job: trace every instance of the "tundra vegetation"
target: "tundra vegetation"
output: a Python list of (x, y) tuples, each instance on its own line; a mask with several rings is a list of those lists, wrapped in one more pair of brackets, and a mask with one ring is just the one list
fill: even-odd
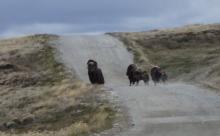
[(159, 30), (155, 30), (143, 32), (137, 32), (107, 33), (121, 40), (134, 55), (134, 61), (140, 66), (144, 69), (147, 69), (149, 72), (152, 65), (157, 65), (166, 70), (168, 74), (169, 79), (177, 81), (182, 81), (198, 83), (218, 90), (220, 89), (220, 24), (204, 25), (191, 25), (178, 28)]
[(115, 110), (112, 106), (102, 88), (98, 86), (93, 86), (84, 83), (77, 79), (77, 78), (74, 74), (70, 74), (63, 64), (59, 63), (55, 57), (56, 51), (53, 47), (51, 41), (53, 41), (60, 37), (54, 35), (36, 35), (18, 38), (2, 40), (0, 42), (0, 113), (0, 135), (3, 136), (60, 136), (81, 136), (111, 128), (116, 114)]

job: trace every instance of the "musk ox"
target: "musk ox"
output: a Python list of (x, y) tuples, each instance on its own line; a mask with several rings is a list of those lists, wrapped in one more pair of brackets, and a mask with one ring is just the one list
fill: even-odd
[(87, 65), (88, 69), (88, 73), (89, 79), (92, 84), (103, 84), (105, 83), (104, 78), (102, 72), (100, 68), (98, 68), (98, 65), (96, 61), (92, 60), (88, 60)]
[(130, 86), (132, 85), (136, 85), (134, 84), (138, 85), (141, 80), (143, 80), (145, 84), (148, 84), (149, 80), (149, 77), (147, 72), (145, 71), (143, 72), (140, 68), (139, 70), (135, 64), (130, 64), (127, 69), (127, 71), (126, 75), (127, 75), (130, 82)]
[(161, 79), (162, 75), (161, 70), (161, 68), (156, 66), (152, 68), (151, 71), (151, 77), (155, 85), (157, 84), (155, 83), (159, 83)]
[(127, 69), (126, 75), (127, 75), (130, 82), (130, 86), (135, 84), (135, 78), (134, 73), (136, 72), (137, 68), (138, 67), (134, 64), (130, 64)]
[(145, 84), (145, 85), (149, 85), (149, 76), (147, 72), (148, 71), (143, 71), (142, 73), (141, 80), (143, 80)]
[(165, 71), (163, 71), (161, 77), (162, 82), (165, 83), (168, 79), (168, 77)]
[(142, 70), (140, 69), (136, 69), (133, 73), (133, 84), (137, 83), (135, 84), (138, 85), (140, 80), (142, 80)]
[(133, 81), (134, 83), (133, 84), (137, 83), (135, 84), (138, 85), (140, 81), (142, 81), (146, 84), (144, 85), (148, 85), (149, 83), (149, 76), (147, 72), (145, 71), (140, 70), (142, 69), (138, 69), (132, 74), (134, 74), (133, 77), (134, 77)]

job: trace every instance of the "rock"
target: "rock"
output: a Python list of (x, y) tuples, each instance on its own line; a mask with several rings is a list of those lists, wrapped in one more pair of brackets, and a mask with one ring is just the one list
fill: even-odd
[(12, 121), (8, 122), (7, 122), (2, 125), (7, 129), (13, 129), (19, 126), (18, 125), (16, 122)]
[(23, 118), (21, 122), (22, 125), (27, 125), (31, 123), (33, 123), (34, 119), (31, 117), (25, 117), (27, 118)]
[(96, 133), (94, 133), (93, 136), (100, 136), (100, 134)]
[[(5, 117), (7, 115), (5, 113), (0, 111), (0, 117)], [(10, 91), (9, 89), (8, 91)], [(1, 84), (1, 83), (0, 82), (0, 84)]]
[(6, 130), (5, 129), (5, 128), (4, 124), (0, 124), (0, 131)]
[(0, 70), (14, 69), (16, 68), (13, 64), (3, 63), (1, 64), (0, 65)]
[(22, 123), (19, 119), (15, 118), (17, 119), (13, 119), (12, 121), (19, 125), (23, 124)]
[(121, 125), (117, 123), (116, 123), (112, 126), (115, 127), (119, 127)]
[(74, 116), (72, 117), (77, 116), (83, 113), (83, 110), (79, 110), (81, 109), (74, 111), (71, 113), (71, 116)]

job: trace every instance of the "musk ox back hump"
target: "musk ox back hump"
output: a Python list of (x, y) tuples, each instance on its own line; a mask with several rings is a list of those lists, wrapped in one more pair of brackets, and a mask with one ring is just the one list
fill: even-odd
[(135, 64), (130, 64), (127, 69), (126, 75), (129, 76), (132, 72), (136, 71), (137, 67)]

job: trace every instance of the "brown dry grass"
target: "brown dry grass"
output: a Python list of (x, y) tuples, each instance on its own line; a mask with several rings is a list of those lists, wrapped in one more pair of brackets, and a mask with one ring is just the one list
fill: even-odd
[[(0, 86), (0, 93), (1, 97), (0, 102), (0, 136), (31, 136), (29, 135), (38, 136), (77, 136), (86, 135), (90, 133), (97, 132), (106, 129), (111, 128), (115, 113), (107, 98), (102, 97), (104, 92), (101, 86), (92, 86), (81, 82), (73, 75), (67, 73), (64, 66), (56, 61), (54, 55), (56, 51), (51, 47), (49, 41), (56, 39), (58, 36), (48, 35), (37, 35), (20, 38), (4, 40), (0, 41), (0, 64), (10, 64), (17, 68), (13, 69), (0, 69), (1, 76), (0, 81), (2, 84)], [(22, 121), (24, 119), (31, 119), (32, 121), (26, 124), (19, 125), (10, 129), (6, 129), (2, 124), (16, 120)]]

